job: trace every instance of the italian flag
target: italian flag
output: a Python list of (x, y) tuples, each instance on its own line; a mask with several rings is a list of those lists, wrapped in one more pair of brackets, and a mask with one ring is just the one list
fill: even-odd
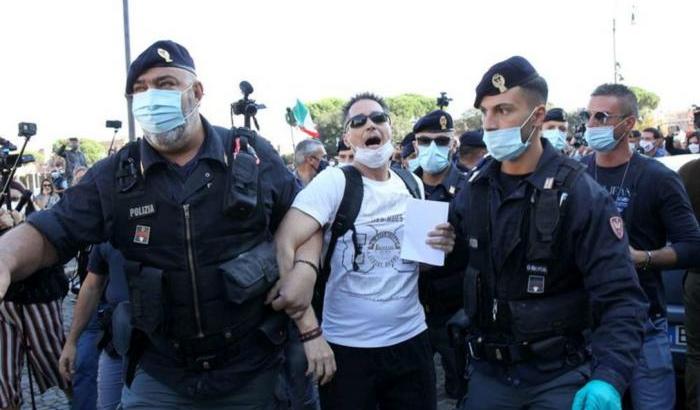
[(313, 122), (308, 109), (298, 98), (294, 107), (292, 111), (297, 123), (299, 128), (305, 133), (314, 138), (319, 138), (320, 135), (316, 129), (316, 126)]

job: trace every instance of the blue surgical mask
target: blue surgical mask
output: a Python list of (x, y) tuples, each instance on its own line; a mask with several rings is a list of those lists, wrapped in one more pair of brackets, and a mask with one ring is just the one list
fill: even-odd
[[(136, 120), (144, 131), (151, 134), (162, 134), (184, 124), (186, 120), (186, 118), (182, 110), (182, 94), (186, 91), (153, 89), (148, 90), (133, 95), (132, 111)], [(194, 109), (186, 116), (191, 115)]]
[(418, 158), (416, 158), (408, 160), (408, 168), (411, 172), (415, 172), (416, 170), (420, 165)]
[(598, 127), (587, 127), (584, 133), (584, 137), (588, 143), (589, 147), (598, 152), (608, 152), (613, 150), (623, 138), (615, 139), (614, 132), (616, 126), (600, 126)]
[(438, 147), (433, 140), (428, 147), (420, 146), (417, 159), (420, 166), (423, 170), (429, 174), (436, 174), (444, 170), (449, 164), (449, 146)]
[(550, 129), (548, 130), (544, 130), (542, 134), (544, 138), (548, 140), (554, 148), (558, 151), (562, 151), (566, 146), (566, 134), (558, 129)]
[(534, 109), (520, 127), (516, 127), (491, 131), (484, 130), (483, 139), (489, 153), (498, 161), (514, 160), (524, 153), (530, 144), (532, 134), (535, 130), (533, 129), (525, 142), (522, 142), (522, 138), (521, 131), (524, 126), (530, 119), (534, 113)]

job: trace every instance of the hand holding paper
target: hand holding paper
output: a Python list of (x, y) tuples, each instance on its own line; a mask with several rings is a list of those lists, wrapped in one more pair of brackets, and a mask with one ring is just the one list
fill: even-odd
[(454, 233), (452, 227), (446, 223), (448, 214), (449, 204), (445, 202), (409, 199), (404, 220), (404, 236), (401, 251), (401, 257), (406, 260), (426, 263), (437, 266), (443, 266), (445, 253), (449, 253), (454, 245)]

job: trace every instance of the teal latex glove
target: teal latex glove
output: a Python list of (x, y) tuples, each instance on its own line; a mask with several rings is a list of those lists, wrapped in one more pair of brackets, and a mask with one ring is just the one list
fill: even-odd
[(572, 406), (572, 410), (621, 410), (621, 399), (617, 390), (610, 384), (601, 380), (591, 380), (581, 389), (576, 394)]

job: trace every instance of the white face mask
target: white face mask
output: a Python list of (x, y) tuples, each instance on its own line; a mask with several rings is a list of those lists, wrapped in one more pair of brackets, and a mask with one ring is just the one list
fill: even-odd
[(632, 152), (636, 151), (637, 145), (634, 143), (628, 143), (629, 148)]
[(645, 151), (643, 152), (648, 153), (650, 152), (654, 149), (655, 145), (654, 142), (645, 140), (641, 140), (643, 141), (640, 141), (640, 147)]
[(694, 144), (692, 143), (688, 145), (688, 148), (691, 153), (699, 153), (700, 151), (700, 144)]
[(354, 148), (355, 153), (354, 156), (354, 160), (370, 168), (375, 169), (380, 168), (388, 163), (394, 152), (394, 148), (391, 140), (390, 140), (380, 147), (375, 149), (363, 148), (358, 147)]

